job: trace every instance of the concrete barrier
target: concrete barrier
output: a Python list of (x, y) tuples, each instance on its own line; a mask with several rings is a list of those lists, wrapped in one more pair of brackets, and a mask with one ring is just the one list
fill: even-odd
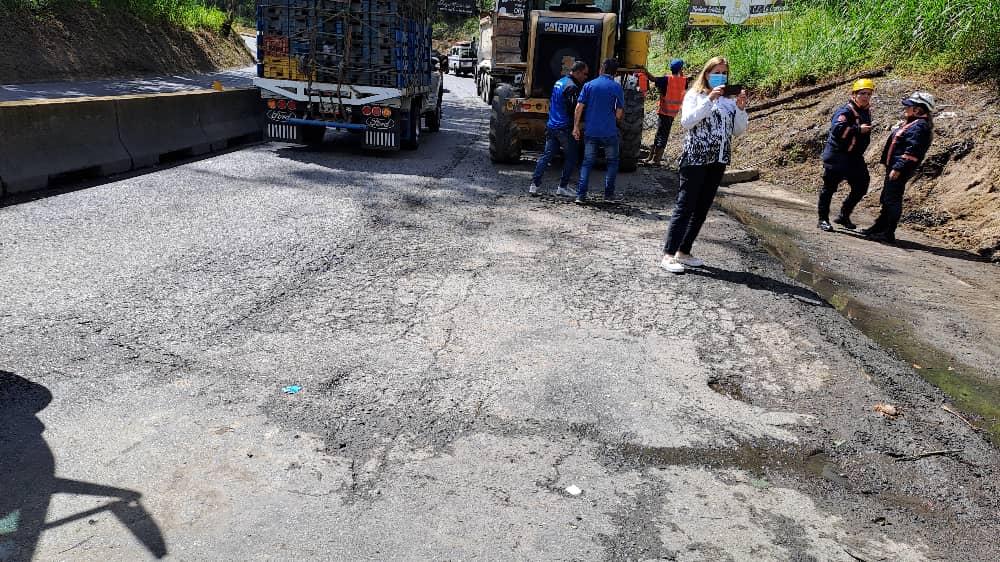
[(227, 148), (232, 141), (262, 140), (263, 136), (265, 110), (259, 92), (256, 88), (204, 92), (204, 95), (192, 95), (191, 98), (197, 108), (201, 125), (213, 151)]
[(259, 140), (263, 137), (264, 109), (257, 89), (235, 89), (223, 91), (206, 90), (202, 91), (98, 98), (80, 98), (0, 103), (0, 203), (13, 195), (46, 189), (54, 176), (82, 171), (99, 177), (155, 165), (167, 154), (198, 155), (225, 148), (234, 142)]
[(179, 92), (165, 94), (126, 96), (118, 97), (115, 102), (118, 117), (119, 131), (122, 142), (131, 155), (135, 169), (158, 164), (162, 156), (172, 153), (183, 153), (187, 155), (199, 155), (210, 151), (210, 144), (202, 128), (197, 110), (190, 98), (204, 93)]
[(46, 188), (51, 178), (61, 174), (84, 171), (98, 175), (107, 175), (127, 171), (132, 168), (132, 160), (119, 138), (114, 98), (86, 98), (80, 99), (37, 100), (0, 103), (0, 182), (4, 186), (0, 196), (4, 199), (12, 195)]

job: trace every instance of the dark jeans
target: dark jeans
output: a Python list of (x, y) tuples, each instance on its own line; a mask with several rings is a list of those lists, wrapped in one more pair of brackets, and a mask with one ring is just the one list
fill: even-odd
[(904, 174), (895, 180), (889, 180), (888, 169), (880, 199), (881, 211), (869, 232), (893, 236), (897, 227), (902, 214), (905, 184), (913, 174)]
[(850, 187), (850, 192), (842, 205), (840, 213), (841, 217), (849, 218), (854, 209), (869, 189), (870, 177), (866, 163), (862, 160), (845, 166), (831, 167), (825, 167), (823, 177), (823, 187), (819, 193), (818, 208), (819, 219), (828, 221), (832, 198), (840, 183), (845, 179)]
[(563, 153), (564, 163), (559, 186), (565, 188), (568, 184), (571, 175), (577, 164), (578, 152), (577, 142), (573, 137), (570, 129), (546, 129), (546, 141), (543, 153), (537, 164), (532, 181), (534, 185), (541, 187), (541, 181), (544, 173), (554, 155), (561, 149)]
[(669, 136), (670, 131), (675, 117), (658, 114), (659, 121), (657, 130), (654, 141), (654, 148), (662, 148), (666, 146)]
[(725, 164), (715, 164), (681, 167), (679, 171), (680, 189), (665, 239), (664, 252), (668, 255), (673, 255), (679, 251), (686, 253), (690, 252), (710, 209), (726, 168)]
[(585, 151), (583, 163), (580, 170), (577, 197), (583, 200), (587, 195), (590, 173), (596, 159), (597, 151), (599, 146), (604, 146), (607, 166), (606, 172), (604, 193), (606, 197), (613, 196), (615, 189), (615, 183), (619, 161), (619, 142), (618, 135), (606, 137), (585, 136)]

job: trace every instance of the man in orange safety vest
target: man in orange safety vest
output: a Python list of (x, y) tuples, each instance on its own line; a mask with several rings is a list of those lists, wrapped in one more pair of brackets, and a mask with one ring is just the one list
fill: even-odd
[(658, 126), (653, 147), (645, 162), (660, 165), (674, 119), (680, 111), (686, 88), (686, 79), (682, 74), (684, 66), (684, 61), (678, 58), (671, 61), (669, 66), (671, 74), (655, 79), (655, 85), (661, 94), (658, 110)]

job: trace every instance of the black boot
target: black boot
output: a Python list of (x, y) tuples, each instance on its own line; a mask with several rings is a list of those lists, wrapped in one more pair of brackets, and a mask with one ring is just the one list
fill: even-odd
[(832, 232), (834, 229), (827, 218), (820, 218), (820, 219), (817, 225), (818, 228), (826, 232)]
[(857, 225), (850, 220), (849, 215), (848, 217), (842, 214), (835, 218), (833, 222), (837, 224), (841, 225), (848, 229), (853, 230), (857, 229)]

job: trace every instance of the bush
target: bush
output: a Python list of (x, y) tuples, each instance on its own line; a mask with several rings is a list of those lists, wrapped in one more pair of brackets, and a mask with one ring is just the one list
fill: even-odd
[(117, 11), (125, 11), (151, 22), (163, 21), (188, 28), (204, 28), (219, 31), (227, 16), (213, 5), (206, 5), (205, 0), (85, 0), (81, 1), (75, 0), (0, 0), (0, 13), (58, 11), (80, 10), (82, 4), (98, 10)]
[(660, 11), (650, 14), (647, 19), (663, 33), (667, 50), (685, 58), (694, 68), (713, 56), (720, 54), (730, 59), (734, 79), (748, 85), (768, 90), (815, 82), (824, 78), (889, 65), (917, 74), (946, 73), (962, 76), (973, 76), (1000, 65), (1000, 12), (992, 4), (993, 0), (826, 0), (790, 3), (792, 15), (770, 26), (729, 26), (712, 30), (684, 29), (687, 2), (682, 0), (648, 0), (648, 7), (660, 6)]

